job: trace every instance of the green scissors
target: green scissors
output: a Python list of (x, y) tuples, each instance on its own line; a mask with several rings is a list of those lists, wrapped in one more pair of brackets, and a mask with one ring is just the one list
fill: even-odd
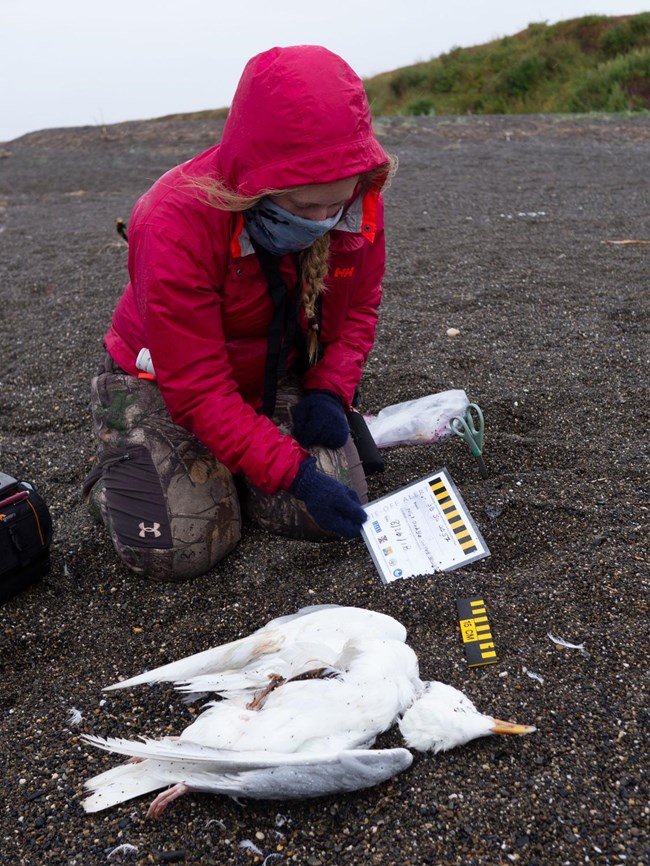
[(449, 422), (450, 431), (464, 440), (470, 449), (477, 462), (481, 477), (488, 478), (488, 472), (482, 454), (484, 439), (484, 419), (482, 411), (477, 404), (471, 403), (466, 408), (464, 416), (453, 416)]

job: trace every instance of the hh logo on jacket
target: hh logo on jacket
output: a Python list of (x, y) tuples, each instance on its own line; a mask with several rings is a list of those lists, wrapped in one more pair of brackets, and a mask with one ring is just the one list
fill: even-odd
[(336, 278), (341, 277), (345, 278), (349, 278), (354, 275), (355, 267), (336, 267), (333, 276)]

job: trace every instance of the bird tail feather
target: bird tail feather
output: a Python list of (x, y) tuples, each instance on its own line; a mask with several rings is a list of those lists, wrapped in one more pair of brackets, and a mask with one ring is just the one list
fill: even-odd
[(108, 770), (84, 782), (84, 788), (92, 792), (81, 804), (86, 812), (96, 812), (161, 788), (169, 784), (168, 780), (162, 779), (151, 769), (152, 761), (144, 761), (137, 763), (126, 763)]

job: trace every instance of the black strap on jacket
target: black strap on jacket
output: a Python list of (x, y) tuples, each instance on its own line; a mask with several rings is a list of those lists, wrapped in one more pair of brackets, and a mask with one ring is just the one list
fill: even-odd
[(296, 340), (298, 308), (301, 300), (300, 283), (300, 274), (292, 303), (289, 302), (289, 291), (279, 269), (276, 257), (251, 239), (252, 244), (268, 283), (268, 288), (273, 307), (273, 315), (268, 334), (268, 346), (265, 367), (262, 413), (271, 418), (275, 409), (278, 381), (282, 379), (286, 373), (288, 355)]
[[(299, 272), (293, 303), (289, 303), (289, 293), (278, 267), (277, 258), (251, 239), (254, 248), (268, 283), (268, 287), (273, 306), (273, 315), (268, 336), (268, 347), (265, 368), (262, 414), (272, 417), (275, 407), (278, 381), (284, 377), (289, 352), (298, 339), (297, 316), (301, 298), (301, 277)], [(362, 414), (354, 409), (346, 413), (351, 434), (360, 456), (365, 474), (369, 475), (384, 470), (384, 461), (372, 437)], [(358, 403), (358, 390), (355, 396)], [(302, 353), (306, 356), (306, 350)]]

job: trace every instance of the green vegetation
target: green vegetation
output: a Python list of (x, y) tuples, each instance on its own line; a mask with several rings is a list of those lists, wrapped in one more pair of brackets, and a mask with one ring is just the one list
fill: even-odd
[[(555, 24), (533, 23), (520, 33), (467, 49), (456, 48), (434, 59), (378, 75), (364, 81), (374, 116), (413, 115), (621, 112), (650, 110), (650, 16), (650, 12), (631, 16), (611, 17), (594, 15)], [(228, 107), (190, 113), (169, 115), (157, 120), (218, 120), (227, 117)]]
[(536, 22), (520, 33), (468, 49), (457, 48), (432, 60), (379, 75), (364, 82), (374, 115), (491, 114), (518, 113), (616, 112), (650, 110), (650, 13), (622, 17), (590, 16), (550, 25)]

